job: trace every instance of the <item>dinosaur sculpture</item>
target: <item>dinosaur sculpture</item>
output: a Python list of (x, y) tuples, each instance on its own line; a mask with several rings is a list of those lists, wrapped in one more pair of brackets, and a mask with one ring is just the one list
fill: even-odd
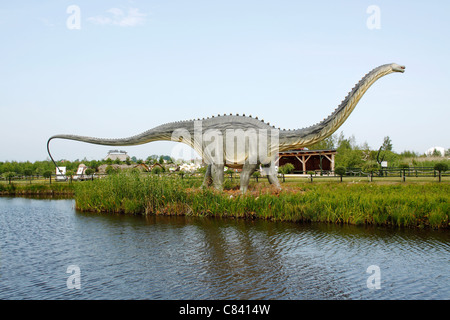
[(394, 63), (380, 66), (367, 73), (355, 86), (332, 114), (318, 123), (309, 127), (293, 130), (277, 129), (264, 121), (250, 116), (241, 115), (220, 115), (210, 118), (175, 122), (164, 124), (132, 137), (115, 139), (107, 139), (63, 134), (50, 137), (47, 143), (47, 149), (50, 157), (55, 164), (49, 149), (51, 139), (67, 139), (102, 145), (119, 146), (139, 145), (154, 141), (178, 141), (186, 144), (195, 149), (203, 158), (208, 165), (204, 179), (204, 185), (208, 186), (213, 183), (215, 188), (222, 189), (225, 165), (232, 168), (242, 168), (240, 180), (241, 192), (246, 193), (252, 173), (261, 166), (265, 168), (269, 182), (280, 190), (280, 186), (274, 166), (279, 151), (286, 151), (310, 146), (332, 135), (347, 119), (363, 95), (374, 82), (384, 76), (394, 72), (404, 72), (405, 67)]

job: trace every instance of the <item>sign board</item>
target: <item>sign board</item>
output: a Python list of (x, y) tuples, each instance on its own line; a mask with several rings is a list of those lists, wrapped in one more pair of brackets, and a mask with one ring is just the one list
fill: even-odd
[(66, 171), (66, 167), (57, 167), (56, 170), (56, 175), (65, 175)]
[(381, 167), (386, 168), (388, 167), (388, 162), (386, 161), (382, 161), (381, 163)]
[(66, 167), (57, 167), (56, 170), (56, 180), (58, 181), (62, 180), (66, 180), (66, 175), (65, 177), (66, 171)]

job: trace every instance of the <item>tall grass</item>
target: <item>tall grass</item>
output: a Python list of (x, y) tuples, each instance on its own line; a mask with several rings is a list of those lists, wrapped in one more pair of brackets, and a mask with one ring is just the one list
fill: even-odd
[(65, 183), (43, 184), (28, 184), (14, 183), (8, 184), (0, 183), (0, 195), (7, 195), (11, 196), (18, 195), (67, 195), (69, 196), (74, 194), (74, 189), (72, 184)]
[(369, 183), (298, 183), (284, 191), (275, 194), (266, 189), (255, 190), (245, 195), (241, 195), (231, 186), (232, 190), (220, 192), (211, 188), (201, 189), (198, 180), (194, 182), (180, 177), (159, 177), (152, 174), (147, 176), (129, 172), (112, 175), (102, 179), (75, 184), (75, 196), (77, 208), (84, 211), (105, 212), (116, 212), (134, 214), (162, 214), (271, 219), (279, 221), (302, 221), (353, 224), (385, 225), (415, 227), (449, 228), (449, 197), (450, 185), (437, 183), (380, 185)]

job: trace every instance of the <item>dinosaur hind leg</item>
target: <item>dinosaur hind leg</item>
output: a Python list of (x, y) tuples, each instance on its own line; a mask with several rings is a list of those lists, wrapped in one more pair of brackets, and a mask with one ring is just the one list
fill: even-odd
[(243, 165), (243, 167), (240, 178), (240, 190), (242, 194), (246, 193), (246, 192), (248, 189), (248, 187), (251, 175), (254, 173), (258, 166), (255, 164), (249, 164), (247, 163)]

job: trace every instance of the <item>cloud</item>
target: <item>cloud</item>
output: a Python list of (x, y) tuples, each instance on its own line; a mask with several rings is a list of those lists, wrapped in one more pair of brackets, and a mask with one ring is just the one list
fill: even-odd
[(106, 11), (110, 15), (106, 16), (99, 15), (101, 16), (89, 17), (87, 20), (95, 24), (104, 25), (115, 25), (123, 27), (132, 27), (144, 24), (145, 20), (146, 14), (142, 13), (136, 8), (129, 8), (127, 14), (122, 10), (118, 8), (112, 8)]

